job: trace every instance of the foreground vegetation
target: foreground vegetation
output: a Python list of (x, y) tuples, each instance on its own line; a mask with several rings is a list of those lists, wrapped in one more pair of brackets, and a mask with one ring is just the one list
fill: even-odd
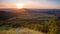
[[(38, 20), (34, 19), (36, 20), (28, 19), (23, 19), (11, 20), (0, 21), (0, 28), (1, 26), (0, 30), (0, 34), (3, 32), (8, 32), (7, 33), (11, 32), (11, 34), (16, 34), (14, 33), (15, 31), (14, 27), (15, 28), (21, 27), (22, 29), (22, 27), (27, 28), (38, 31), (40, 31), (47, 34), (60, 34), (60, 20), (54, 18), (50, 18), (46, 20)], [(5, 28), (6, 25), (7, 28)], [(6, 33), (2, 33), (4, 34)], [(1, 32), (1, 30), (2, 30), (2, 31)]]

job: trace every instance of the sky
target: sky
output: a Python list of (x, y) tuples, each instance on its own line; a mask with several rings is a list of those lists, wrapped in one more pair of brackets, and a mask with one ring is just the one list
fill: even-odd
[(42, 8), (45, 9), (43, 8), (47, 9), (45, 8), (54, 9), (60, 9), (60, 0), (0, 0), (0, 8), (15, 8), (17, 4), (22, 3), (23, 3), (25, 8)]

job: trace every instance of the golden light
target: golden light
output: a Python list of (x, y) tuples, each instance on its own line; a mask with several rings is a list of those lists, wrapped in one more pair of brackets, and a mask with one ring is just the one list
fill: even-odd
[(23, 4), (17, 4), (17, 8), (23, 8)]

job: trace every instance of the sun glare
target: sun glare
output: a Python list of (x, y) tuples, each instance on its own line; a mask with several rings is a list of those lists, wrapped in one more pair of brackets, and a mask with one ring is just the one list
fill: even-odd
[(23, 4), (17, 4), (17, 8), (23, 8)]

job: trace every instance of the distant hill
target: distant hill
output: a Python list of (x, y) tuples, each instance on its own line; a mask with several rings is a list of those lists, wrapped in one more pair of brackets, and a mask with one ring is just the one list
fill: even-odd
[[(60, 18), (60, 9), (29, 9), (23, 8), (25, 9), (0, 9), (0, 20), (4, 20), (15, 17), (19, 16), (17, 17), (21, 17), (24, 18), (22, 17), (28, 18), (32, 18), (43, 17), (52, 17), (59, 16)], [(28, 16), (29, 16), (30, 17), (28, 17)]]
[(7, 11), (0, 11), (0, 20), (6, 20), (13, 17), (17, 16), (19, 14)]

